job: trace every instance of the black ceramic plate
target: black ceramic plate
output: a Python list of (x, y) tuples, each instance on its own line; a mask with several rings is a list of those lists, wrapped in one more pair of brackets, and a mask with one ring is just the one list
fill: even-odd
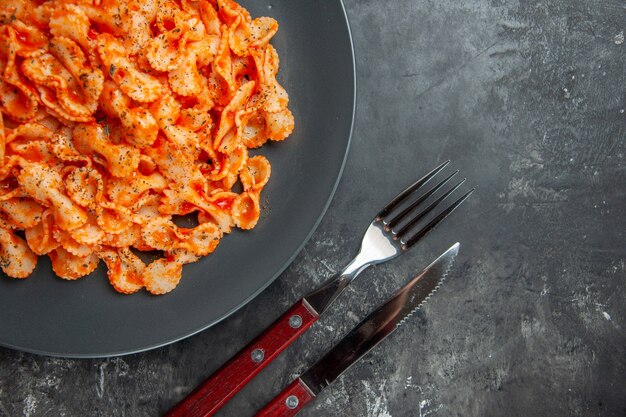
[(144, 291), (127, 297), (116, 293), (109, 284), (102, 265), (91, 275), (75, 282), (68, 282), (53, 276), (47, 257), (42, 257), (34, 274), (26, 280), (14, 280), (0, 276), (0, 345), (42, 354), (72, 357), (100, 357), (132, 353), (165, 345), (197, 333), (223, 319), (244, 305), (271, 283), (295, 257), (312, 233), (327, 208), (341, 174), (349, 145), (355, 107), (355, 76), (353, 51), (347, 18), (341, 0), (242, 0), (241, 4), (255, 16), (273, 16), (280, 24), (279, 32), (272, 42), (279, 52), (281, 63), (279, 79), (290, 95), (290, 106), (296, 118), (296, 128), (289, 140), (264, 146), (260, 152), (268, 157), (272, 165), (272, 175), (261, 199), (268, 208), (255, 229), (248, 232), (236, 231), (224, 238), (214, 254), (196, 263), (185, 266), (181, 283), (171, 294), (153, 297)]

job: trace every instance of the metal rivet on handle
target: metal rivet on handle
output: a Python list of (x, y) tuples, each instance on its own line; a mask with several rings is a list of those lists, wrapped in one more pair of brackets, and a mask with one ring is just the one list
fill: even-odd
[(289, 322), (290, 327), (296, 329), (302, 326), (303, 321), (302, 320), (301, 316), (297, 315), (294, 315), (290, 317)]
[(253, 362), (257, 363), (261, 362), (264, 358), (264, 352), (262, 349), (258, 348), (256, 349), (254, 349), (251, 354), (251, 358)]
[(298, 398), (294, 395), (288, 396), (285, 402), (286, 406), (290, 409), (294, 409), (298, 406), (299, 402)]

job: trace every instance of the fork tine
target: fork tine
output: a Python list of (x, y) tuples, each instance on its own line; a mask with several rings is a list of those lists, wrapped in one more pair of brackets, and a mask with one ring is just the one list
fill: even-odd
[(438, 190), (457, 174), (460, 172), (457, 170), (451, 174), (443, 180), (405, 209), (400, 213), (394, 217), (391, 221), (387, 222), (385, 226), (385, 230), (389, 231), (394, 227), (410, 212)]
[(386, 216), (392, 210), (402, 201), (410, 194), (422, 186), (449, 164), (451, 160), (448, 160), (443, 163), (421, 178), (398, 195), (377, 214), (376, 219), (379, 220)]
[(448, 216), (474, 192), (476, 188), (473, 188), (457, 200), (454, 203), (432, 220), (414, 236), (407, 241), (403, 246), (404, 250), (408, 249), (420, 240), (427, 234), (438, 226), (438, 224)]
[(462, 180), (449, 190), (438, 198), (427, 207), (423, 211), (418, 214), (398, 231), (394, 235), (394, 239), (399, 239), (404, 235), (418, 222), (429, 213), (445, 199), (453, 192), (461, 186), (466, 180), (465, 178)]

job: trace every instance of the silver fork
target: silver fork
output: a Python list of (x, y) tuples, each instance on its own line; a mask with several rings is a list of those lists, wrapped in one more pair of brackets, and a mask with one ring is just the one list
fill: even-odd
[(395, 258), (409, 249), (436, 227), (474, 192), (474, 187), (464, 194), (447, 207), (415, 233), (410, 233), (423, 219), (465, 182), (465, 178), (457, 183), (422, 210), (417, 212), (417, 208), (458, 174), (458, 170), (449, 175), (403, 209), (399, 210), (400, 206), (409, 202), (411, 196), (426, 185), (450, 163), (449, 159), (408, 187), (398, 195), (377, 214), (367, 229), (362, 239), (360, 251), (337, 276), (309, 294), (304, 298), (318, 314), (322, 314), (353, 280), (365, 269), (369, 266), (382, 263)]
[(441, 172), (450, 162), (446, 161), (417, 181), (397, 196), (375, 216), (364, 235), (359, 253), (337, 276), (298, 301), (285, 313), (200, 386), (168, 412), (165, 417), (206, 417), (211, 416), (279, 354), (309, 328), (355, 278), (362, 271), (369, 266), (390, 260), (405, 252), (419, 241), (468, 198), (474, 188), (457, 199), (415, 232), (416, 226), (463, 184), (465, 178), (450, 188), (420, 211), (416, 210), (441, 189), (457, 174), (458, 170), (446, 177), (411, 203), (411, 197)]

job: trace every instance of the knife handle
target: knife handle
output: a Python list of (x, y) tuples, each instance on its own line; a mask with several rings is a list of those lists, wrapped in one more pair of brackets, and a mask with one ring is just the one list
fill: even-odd
[(167, 413), (164, 417), (208, 417), (213, 415), (230, 399), (278, 355), (309, 328), (319, 317), (318, 313), (302, 298), (297, 302), (284, 314), (246, 347), (240, 351), (222, 367)]
[(294, 381), (277, 396), (265, 407), (256, 414), (255, 417), (290, 417), (294, 416), (298, 413), (310, 402), (315, 398), (315, 395), (299, 378)]

